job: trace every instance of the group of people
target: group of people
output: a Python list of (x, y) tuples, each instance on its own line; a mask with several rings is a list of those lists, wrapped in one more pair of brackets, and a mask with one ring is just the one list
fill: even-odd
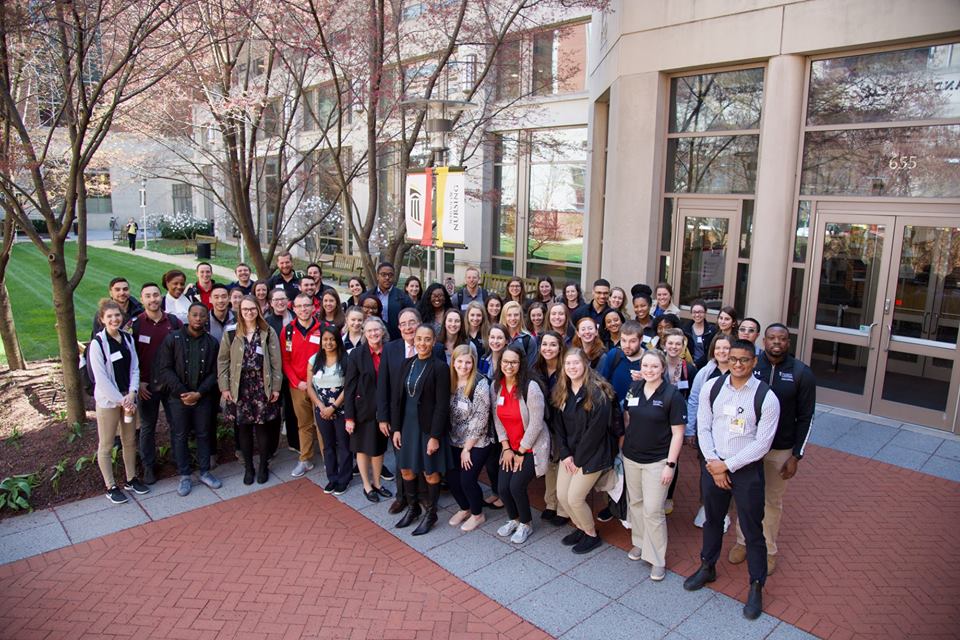
[[(155, 480), (157, 415), (164, 406), (184, 496), (192, 486), (188, 437), (194, 434), (201, 482), (215, 488), (221, 483), (211, 472), (216, 459), (215, 417), (220, 410), (231, 423), (245, 468), (244, 483), (266, 482), (283, 423), (288, 445), (300, 454), (292, 475), (298, 478), (314, 468), (316, 442), (322, 451), (327, 493), (342, 494), (357, 474), (368, 501), (394, 498), (389, 511), (400, 516), (396, 526), (424, 536), (437, 524), (439, 492), (447, 487), (459, 506), (448, 524), (469, 532), (483, 524), (491, 510), (507, 510), (498, 535), (522, 545), (534, 531), (529, 486), (535, 477), (545, 477), (543, 522), (574, 526), (561, 542), (582, 555), (602, 544), (597, 523), (618, 517), (632, 532), (630, 560), (647, 563), (652, 581), (666, 577), (667, 515), (672, 512), (682, 446), (696, 448), (700, 465), (700, 509), (694, 523), (704, 529), (700, 569), (683, 584), (692, 591), (715, 579), (731, 497), (737, 502), (737, 543), (727, 555), (731, 563), (748, 562), (751, 587), (743, 615), (752, 619), (761, 615), (763, 583), (775, 567), (784, 488), (802, 459), (815, 405), (815, 382), (809, 368), (790, 355), (790, 334), (783, 324), (762, 325), (727, 306), (719, 307), (716, 325), (706, 321), (710, 305), (701, 299), (689, 303), (690, 321), (681, 320), (670, 285), (634, 285), (628, 292), (598, 278), (587, 302), (575, 282), (557, 291), (550, 277), (542, 277), (529, 298), (519, 277), (508, 281), (504, 296), (482, 289), (480, 269), (468, 267), (463, 286), (454, 290), (408, 277), (403, 290), (395, 286), (396, 268), (385, 261), (376, 267), (376, 285), (368, 290), (361, 277), (350, 278), (346, 300), (323, 282), (319, 264), (296, 273), (289, 253), (278, 256), (278, 272), (267, 280), (254, 281), (246, 264), (236, 267), (237, 280), (226, 286), (213, 281), (211, 265), (201, 263), (189, 288), (183, 271), (167, 271), (161, 285), (144, 283), (138, 305), (121, 277), (110, 283), (110, 298), (101, 303), (87, 357), (94, 385), (100, 438), (99, 461), (110, 500), (127, 500), (113, 477), (109, 450), (120, 433), (128, 490), (143, 494)], [(392, 445), (398, 469), (396, 496), (381, 481), (394, 479), (383, 458)], [(588, 502), (592, 491), (608, 497), (608, 505), (596, 515)], [(491, 492), (486, 497), (479, 481), (485, 471)], [(142, 458), (143, 478), (136, 473), (136, 448)], [(260, 453), (254, 468), (254, 441)]]

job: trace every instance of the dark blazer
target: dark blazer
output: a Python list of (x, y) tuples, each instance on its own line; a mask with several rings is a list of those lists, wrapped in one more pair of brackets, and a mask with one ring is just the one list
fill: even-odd
[(593, 409), (588, 413), (582, 406), (587, 388), (582, 388), (577, 394), (568, 394), (565, 405), (561, 411), (557, 411), (555, 424), (556, 434), (559, 441), (558, 452), (560, 461), (573, 455), (574, 463), (587, 474), (612, 468), (616, 442), (614, 434), (617, 428), (612, 419), (613, 404), (597, 387), (592, 390)]
[[(376, 418), (378, 422), (392, 422), (391, 417), (392, 406), (393, 382), (401, 380), (400, 371), (406, 359), (405, 352), (405, 342), (401, 339), (388, 341), (384, 346), (381, 356), (381, 363), (379, 375), (377, 382), (376, 407)], [(445, 364), (446, 358), (443, 346), (439, 343), (434, 345), (434, 356)]]
[[(703, 368), (709, 359), (708, 352), (710, 343), (718, 331), (717, 325), (705, 321), (704, 333), (701, 335), (703, 342), (703, 354), (701, 358), (694, 361), (694, 364), (698, 370)], [(691, 321), (683, 330), (687, 338), (687, 347), (692, 358), (694, 351), (693, 345), (697, 337), (693, 331), (693, 326)]]
[[(344, 392), (345, 396), (345, 418), (360, 423), (369, 423), (377, 420), (377, 399), (378, 377), (369, 347), (362, 343), (347, 356)], [(385, 370), (384, 352), (381, 352), (380, 372)]]
[[(386, 324), (388, 329), (389, 335), (391, 341), (400, 339), (399, 322), (399, 314), (402, 309), (407, 308), (414, 307), (414, 304), (407, 294), (395, 286), (390, 289), (388, 296), (387, 316), (382, 318)], [(378, 296), (378, 288), (374, 287), (367, 292)]]
[[(421, 399), (418, 408), (419, 424), (422, 432), (432, 438), (441, 438), (449, 429), (450, 381), (449, 369), (446, 363), (434, 358), (428, 358), (421, 383), (423, 386)], [(398, 383), (394, 385), (392, 397), (391, 422), (391, 433), (402, 430), (405, 411), (405, 405), (408, 400), (404, 383), (417, 357), (406, 360), (400, 370)]]
[(201, 346), (200, 371), (200, 381), (197, 389), (190, 389), (187, 384), (187, 369), (188, 369), (185, 328), (171, 332), (164, 340), (154, 360), (152, 385), (161, 393), (168, 396), (176, 396), (191, 391), (197, 391), (203, 396), (219, 394), (217, 374), (217, 362), (220, 345), (208, 332), (203, 335)]

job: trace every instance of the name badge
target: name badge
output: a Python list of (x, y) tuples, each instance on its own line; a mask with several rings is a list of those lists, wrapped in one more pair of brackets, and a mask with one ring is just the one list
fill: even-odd
[(142, 334), (138, 337), (138, 342), (145, 344), (150, 344), (151, 340), (151, 336)]
[(702, 336), (698, 336), (696, 337), (697, 343), (702, 344), (703, 342), (703, 338)]
[(730, 423), (729, 430), (731, 434), (739, 435), (743, 435), (745, 431), (745, 426), (746, 422), (744, 418), (740, 417), (731, 418)]
[(689, 381), (685, 380), (681, 380), (679, 381), (678, 381), (676, 386), (680, 390), (684, 390), (689, 388)]
[(261, 346), (257, 346), (255, 349), (256, 354), (259, 355), (263, 355), (263, 350)]
[(310, 336), (309, 341), (311, 343), (319, 345), (321, 343), (321, 339), (319, 335), (315, 334)]
[(284, 287), (284, 285), (282, 284), (276, 284), (275, 287), (275, 289), (283, 289)]
[(110, 354), (110, 359), (112, 362), (116, 362), (123, 359), (124, 356), (122, 351), (118, 351)]
[(505, 398), (502, 396), (498, 396), (497, 403), (498, 406), (503, 406), (504, 404)]
[(628, 407), (635, 407), (639, 406), (639, 397), (634, 397), (632, 398), (628, 398), (627, 403)]
[(236, 330), (237, 326), (235, 322), (232, 324), (227, 325), (224, 327), (224, 331), (231, 331)]

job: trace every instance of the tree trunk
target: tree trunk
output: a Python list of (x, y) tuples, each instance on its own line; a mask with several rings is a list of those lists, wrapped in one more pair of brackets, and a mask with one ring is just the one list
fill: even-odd
[(9, 369), (14, 370), (27, 369), (26, 364), (17, 335), (14, 320), (13, 312), (5, 282), (0, 282), (0, 339), (3, 345)]
[(86, 423), (86, 415), (79, 369), (79, 352), (77, 340), (75, 309), (72, 292), (69, 285), (62, 248), (48, 255), (51, 277), (52, 291), (64, 387), (66, 391), (67, 423), (71, 425), (75, 422)]

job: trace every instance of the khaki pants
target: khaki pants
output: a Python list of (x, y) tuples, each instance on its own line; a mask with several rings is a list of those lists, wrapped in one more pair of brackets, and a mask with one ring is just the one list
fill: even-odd
[[(787, 481), (780, 476), (780, 470), (784, 463), (792, 456), (792, 449), (782, 449), (780, 450), (770, 450), (763, 459), (765, 498), (763, 529), (768, 555), (776, 555), (778, 550), (776, 541), (778, 537), (782, 512), (782, 499), (785, 492)], [(736, 528), (737, 544), (745, 546), (745, 539), (737, 522)]]
[(551, 509), (557, 512), (558, 516), (563, 517), (569, 517), (563, 506), (559, 503), (557, 493), (557, 483), (559, 463), (549, 462), (545, 476), (545, 491), (544, 500), (546, 509)]
[(665, 558), (668, 536), (664, 504), (669, 486), (661, 484), (661, 476), (666, 464), (666, 459), (657, 462), (640, 464), (624, 457), (623, 463), (629, 506), (629, 521), (631, 525), (632, 544), (642, 550), (642, 559), (656, 567), (665, 567)]
[(322, 451), (322, 442), (315, 424), (313, 405), (307, 392), (291, 387), (290, 392), (292, 405), (297, 418), (300, 449), (299, 460), (303, 462), (311, 461), (314, 456), (314, 441), (317, 441), (318, 446)]
[(97, 406), (96, 414), (99, 441), (97, 455), (98, 464), (107, 489), (116, 484), (113, 472), (113, 465), (111, 455), (116, 435), (119, 431), (122, 445), (122, 453), (126, 476), (126, 480), (131, 480), (136, 477), (136, 466), (137, 446), (136, 435), (137, 417), (135, 413), (132, 422), (126, 423), (123, 419), (124, 412), (122, 407), (106, 408)]
[(586, 501), (586, 497), (599, 479), (601, 472), (583, 474), (582, 469), (578, 469), (575, 474), (570, 474), (562, 464), (558, 464), (558, 468), (556, 485), (557, 497), (559, 504), (577, 528), (585, 532), (592, 532), (595, 536), (595, 524), (592, 510)]

